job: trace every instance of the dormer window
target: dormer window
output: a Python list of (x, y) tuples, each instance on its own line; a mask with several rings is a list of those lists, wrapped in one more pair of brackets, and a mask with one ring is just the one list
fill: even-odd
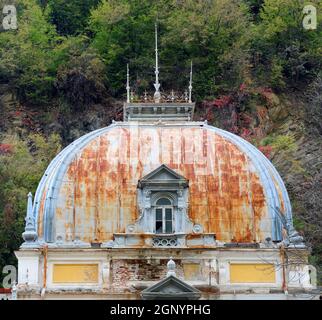
[[(193, 223), (189, 218), (187, 213), (188, 209), (189, 189), (189, 181), (184, 177), (165, 165), (161, 165), (138, 181), (138, 207), (140, 214), (135, 224), (128, 225), (127, 231), (133, 234), (133, 238), (137, 234), (144, 233), (148, 235), (147, 240), (150, 236), (152, 246), (174, 247), (179, 246), (185, 246), (185, 238), (186, 234), (193, 232)], [(121, 241), (132, 241), (130, 237)]]
[(160, 234), (169, 234), (173, 233), (173, 206), (171, 201), (167, 198), (161, 198), (156, 201), (155, 214), (155, 233)]
[(142, 208), (143, 214), (141, 219), (143, 228), (142, 232), (151, 232), (160, 236), (184, 233), (187, 231), (187, 227), (191, 224), (187, 216), (188, 200), (188, 180), (165, 165), (162, 165), (138, 181), (138, 202)]
[(214, 234), (204, 234), (201, 224), (194, 224), (188, 216), (189, 182), (186, 178), (167, 166), (163, 164), (142, 178), (138, 182), (138, 201), (139, 217), (135, 223), (128, 225), (127, 229), (128, 233), (114, 235), (116, 243), (120, 246), (132, 245), (141, 243), (142, 239), (142, 233), (144, 233), (145, 242), (148, 246), (159, 247), (185, 247), (188, 240), (187, 235), (193, 233), (197, 235), (191, 240), (193, 244), (208, 245), (215, 245)]

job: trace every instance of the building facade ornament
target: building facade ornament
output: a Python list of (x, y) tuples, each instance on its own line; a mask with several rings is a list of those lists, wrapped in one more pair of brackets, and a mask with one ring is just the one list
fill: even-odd
[(160, 103), (161, 97), (160, 88), (159, 77), (159, 73), (158, 54), (158, 28), (156, 23), (155, 25), (155, 79), (154, 88), (155, 86), (154, 101), (156, 103)]
[(127, 94), (127, 103), (130, 103), (130, 83), (129, 68), (129, 64), (127, 64), (127, 82), (126, 86)]
[(189, 103), (192, 103), (192, 88), (193, 90), (192, 84), (192, 80), (193, 68), (192, 70), (193, 66), (192, 61), (191, 62), (191, 67), (190, 74), (189, 89)]
[(170, 259), (167, 264), (167, 277), (172, 276), (176, 276), (176, 272), (175, 271), (176, 265), (171, 256)]
[(36, 225), (34, 216), (33, 215), (33, 203), (31, 191), (28, 195), (27, 210), (25, 221), (26, 222), (25, 226), (25, 230), (22, 236), (25, 242), (22, 245), (22, 247), (38, 246), (39, 245), (37, 241), (38, 237), (36, 229)]

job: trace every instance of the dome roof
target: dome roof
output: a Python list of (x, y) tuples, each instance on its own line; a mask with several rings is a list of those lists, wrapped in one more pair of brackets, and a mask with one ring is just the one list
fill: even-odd
[(194, 223), (202, 225), (204, 233), (215, 233), (218, 240), (244, 242), (262, 241), (267, 237), (277, 240), (281, 239), (281, 222), (277, 212), (277, 208), (291, 221), (291, 207), (287, 192), (281, 178), (269, 160), (257, 149), (249, 143), (236, 135), (200, 122), (151, 123), (116, 122), (109, 126), (90, 133), (80, 138), (66, 148), (51, 162), (42, 179), (36, 192), (33, 213), (36, 218), (39, 238), (47, 242), (55, 242), (59, 239), (77, 239), (87, 242), (102, 242), (112, 240), (115, 233), (125, 233), (128, 225), (133, 224), (139, 217), (137, 194), (138, 181), (161, 165), (166, 165), (189, 181), (189, 217)]

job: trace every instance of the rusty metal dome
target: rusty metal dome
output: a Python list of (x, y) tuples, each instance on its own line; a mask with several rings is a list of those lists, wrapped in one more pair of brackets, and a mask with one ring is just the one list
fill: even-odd
[(48, 243), (55, 243), (64, 239), (77, 239), (88, 243), (112, 241), (114, 233), (124, 233), (127, 226), (135, 222), (139, 217), (137, 198), (137, 184), (140, 179), (163, 164), (175, 171), (189, 181), (189, 217), (194, 223), (202, 225), (205, 233), (215, 233), (217, 240), (228, 242), (259, 242), (269, 237), (275, 240), (281, 240), (281, 222), (276, 211), (284, 213), (288, 221), (292, 221), (291, 205), (283, 181), (270, 161), (255, 147), (240, 137), (202, 122), (184, 122), (160, 123), (115, 122), (110, 126), (90, 133), (80, 138), (66, 148), (52, 161), (41, 180), (35, 196), (33, 211), (37, 224), (39, 238)]

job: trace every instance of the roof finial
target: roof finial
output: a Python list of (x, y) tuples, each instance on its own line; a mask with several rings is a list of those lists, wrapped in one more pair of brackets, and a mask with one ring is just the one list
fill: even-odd
[(155, 103), (159, 103), (160, 101), (161, 95), (159, 90), (160, 88), (159, 78), (159, 74), (158, 55), (158, 34), (157, 23), (155, 23), (155, 74), (156, 78), (154, 86), (155, 88), (154, 99)]
[(192, 103), (192, 80), (193, 68), (193, 64), (191, 59), (191, 66), (190, 75), (189, 90), (189, 103)]
[(175, 271), (176, 265), (171, 256), (170, 259), (167, 264), (167, 268), (168, 272), (167, 273), (167, 277), (172, 276), (176, 276), (176, 272)]
[(33, 210), (33, 204), (32, 195), (29, 191), (28, 197), (27, 208), (27, 212), (25, 220), (26, 222), (25, 226), (25, 230), (22, 236), (25, 241), (24, 246), (33, 245), (37, 244), (37, 238), (38, 238), (36, 229), (35, 220), (32, 210)]
[(127, 103), (130, 103), (130, 86), (129, 71), (129, 64), (127, 64), (127, 83), (126, 87), (127, 93)]

